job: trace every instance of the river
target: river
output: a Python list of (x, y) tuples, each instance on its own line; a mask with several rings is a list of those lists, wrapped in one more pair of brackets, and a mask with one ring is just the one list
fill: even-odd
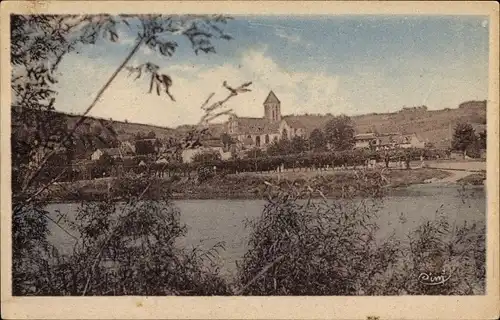
[[(406, 188), (394, 189), (385, 199), (378, 215), (379, 237), (383, 238), (394, 232), (397, 237), (403, 237), (425, 219), (431, 219), (435, 217), (437, 209), (449, 217), (451, 223), (461, 224), (466, 221), (484, 223), (486, 216), (486, 202), (484, 186), (468, 187), (463, 191), (458, 185), (429, 185), (414, 185)], [(249, 234), (243, 222), (246, 218), (254, 218), (259, 217), (266, 201), (260, 200), (182, 200), (174, 202), (181, 212), (181, 221), (188, 226), (187, 236), (179, 241), (179, 245), (187, 247), (200, 246), (206, 250), (222, 240), (225, 244), (225, 251), (221, 252), (222, 271), (229, 275), (234, 273), (236, 269), (236, 261), (242, 257), (246, 250), (246, 244)], [(67, 235), (57, 226), (50, 224), (51, 233), (50, 240), (59, 249), (66, 252), (72, 248), (73, 239)], [(49, 205), (48, 211), (55, 215), (57, 210), (65, 212), (70, 216), (76, 211), (78, 204), (63, 203)], [(400, 219), (402, 214), (405, 219)]]

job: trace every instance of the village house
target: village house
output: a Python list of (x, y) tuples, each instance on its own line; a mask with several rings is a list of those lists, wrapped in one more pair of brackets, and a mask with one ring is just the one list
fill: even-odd
[(136, 151), (135, 145), (128, 141), (122, 141), (120, 144), (120, 148), (123, 155), (126, 156), (130, 156), (135, 155)]
[(425, 141), (417, 136), (415, 133), (410, 134), (388, 133), (377, 134), (375, 133), (362, 133), (355, 136), (355, 149), (371, 148), (375, 150), (390, 150), (398, 148), (425, 148)]
[(114, 159), (122, 158), (123, 156), (121, 151), (120, 148), (105, 148), (101, 149), (98, 149), (91, 154), (91, 160), (95, 161), (99, 160), (104, 154), (110, 155), (109, 156)]
[(200, 153), (207, 152), (215, 152), (220, 154), (221, 160), (229, 160), (232, 155), (231, 151), (225, 150), (224, 146), (220, 140), (221, 139), (210, 139), (202, 142), (201, 146), (197, 148), (190, 148), (182, 150), (182, 154), (181, 155), (183, 163), (191, 163), (196, 155)]
[(403, 148), (424, 148), (425, 146), (425, 141), (416, 134), (412, 133), (413, 134), (404, 134), (397, 137), (397, 143), (398, 147)]
[(355, 137), (355, 144), (354, 148), (359, 149), (370, 148), (370, 145), (371, 146), (375, 147), (378, 143), (377, 137), (375, 133), (363, 133), (361, 134), (357, 134)]

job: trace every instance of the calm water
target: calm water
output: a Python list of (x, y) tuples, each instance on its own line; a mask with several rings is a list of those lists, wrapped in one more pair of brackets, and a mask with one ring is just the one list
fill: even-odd
[[(463, 192), (458, 186), (415, 185), (408, 188), (392, 190), (391, 195), (386, 198), (379, 214), (378, 223), (380, 227), (379, 237), (383, 238), (395, 232), (397, 237), (403, 237), (426, 218), (434, 218), (436, 211), (442, 206), (441, 211), (458, 224), (466, 222), (485, 222), (486, 208), (485, 192), (483, 187), (469, 187)], [(244, 219), (249, 218), (255, 218), (260, 216), (265, 202), (260, 200), (185, 200), (175, 202), (181, 213), (181, 219), (188, 227), (187, 236), (178, 243), (186, 247), (200, 246), (207, 249), (221, 241), (225, 242), (225, 251), (221, 253), (224, 272), (230, 274), (235, 272), (236, 266), (236, 261), (242, 257), (246, 250), (246, 244), (249, 232), (244, 226)], [(67, 252), (72, 249), (73, 239), (51, 223), (51, 241), (61, 250)], [(70, 216), (76, 211), (78, 204), (51, 204), (48, 209), (55, 215), (55, 211), (68, 212)], [(402, 213), (407, 221), (399, 220)]]

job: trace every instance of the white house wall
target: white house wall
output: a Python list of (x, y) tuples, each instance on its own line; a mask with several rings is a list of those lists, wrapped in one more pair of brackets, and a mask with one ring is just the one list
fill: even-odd
[(193, 159), (196, 154), (208, 151), (214, 151), (218, 152), (223, 160), (227, 160), (231, 158), (231, 152), (224, 152), (222, 147), (211, 147), (209, 148), (188, 149), (183, 150), (182, 153), (182, 159), (183, 163), (190, 163), (194, 160)]
[(280, 140), (282, 137), (283, 129), (286, 129), (287, 133), (287, 138), (290, 139), (291, 137), (291, 128), (286, 121), (287, 120), (282, 120), (279, 127), (279, 132)]

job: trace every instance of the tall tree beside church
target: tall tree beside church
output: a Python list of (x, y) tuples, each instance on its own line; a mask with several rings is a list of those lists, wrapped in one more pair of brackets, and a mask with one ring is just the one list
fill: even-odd
[(309, 138), (310, 145), (312, 150), (317, 151), (322, 151), (326, 149), (326, 140), (322, 130), (317, 128), (312, 131)]
[(308, 150), (307, 142), (303, 137), (299, 136), (294, 136), (290, 141), (290, 152), (295, 154), (304, 152)]
[(340, 115), (327, 122), (324, 130), (325, 132), (326, 141), (331, 145), (334, 150), (346, 150), (350, 149), (354, 146), (355, 142), (354, 135), (354, 128), (351, 120), (348, 116), (344, 115)]

